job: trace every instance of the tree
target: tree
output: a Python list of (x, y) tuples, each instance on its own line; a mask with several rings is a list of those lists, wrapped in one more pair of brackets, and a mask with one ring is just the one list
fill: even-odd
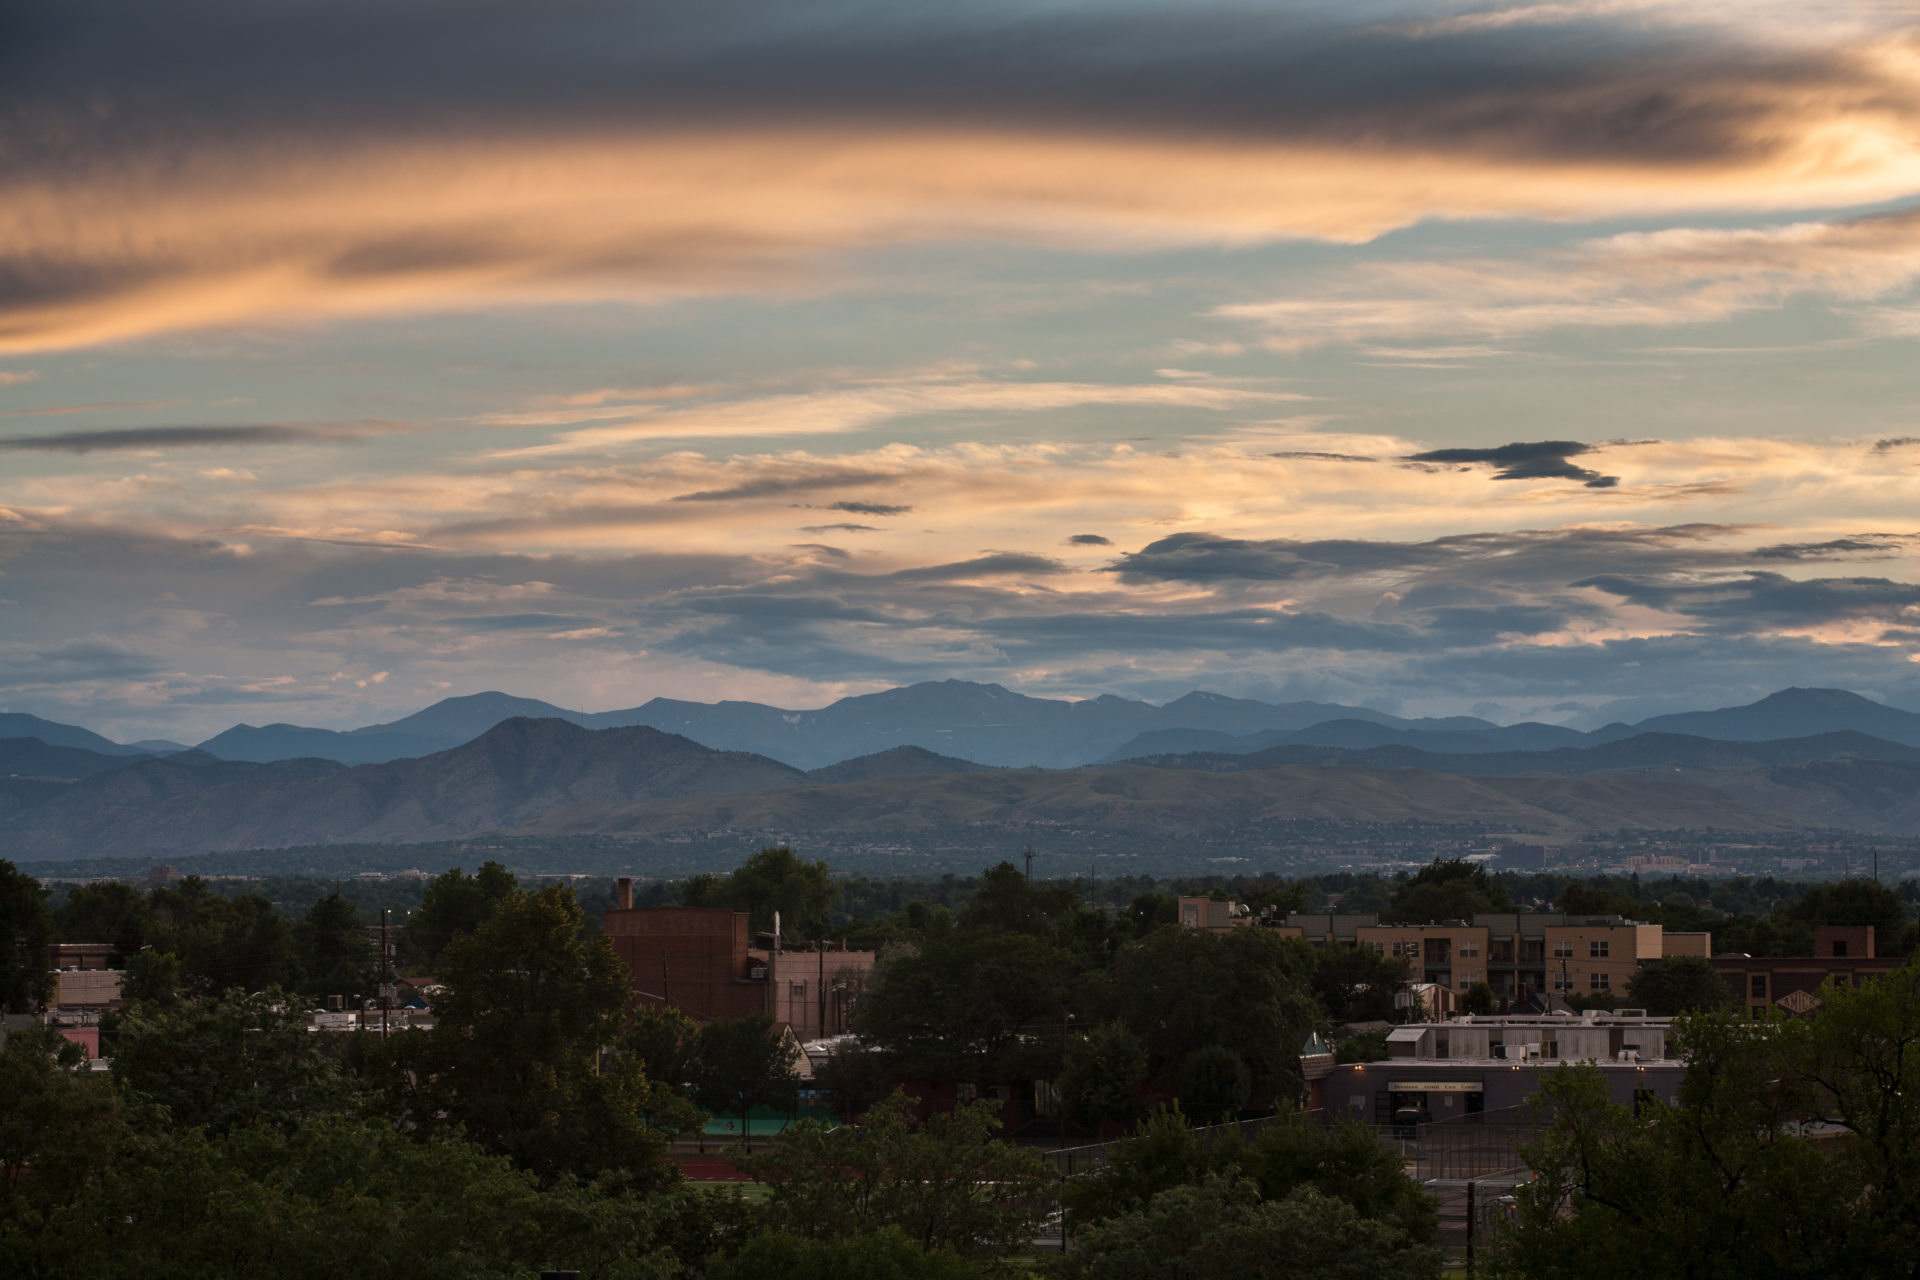
[(1439, 1280), (1441, 1255), (1435, 1247), (1410, 1240), (1390, 1224), (1367, 1220), (1350, 1205), (1305, 1186), (1278, 1200), (1265, 1200), (1250, 1182), (1223, 1177), (1157, 1194), (1145, 1208), (1086, 1228), (1061, 1262), (1061, 1275), (1089, 1280)]
[(911, 1099), (897, 1092), (868, 1112), (859, 1125), (842, 1125), (830, 1130), (805, 1119), (781, 1134), (767, 1152), (738, 1161), (751, 1176), (768, 1186), (767, 1221), (777, 1230), (811, 1240), (847, 1240), (896, 1226), (923, 1251), (949, 1250), (968, 1257), (1025, 1251), (1054, 1198), (1055, 1175), (1045, 1159), (1030, 1149), (993, 1139), (1000, 1124), (995, 1103), (985, 1099), (959, 1104), (952, 1113), (915, 1121)]
[(750, 1111), (757, 1106), (789, 1109), (794, 1105), (799, 1081), (786, 1034), (764, 1013), (754, 1013), (738, 1019), (716, 1019), (699, 1028), (696, 1042), (694, 1079), (698, 1103), (711, 1113), (739, 1115), (747, 1145), (751, 1149)]
[[(447, 988), (435, 1001), (436, 1027), (424, 1037), (394, 1037), (397, 1054), (390, 1077), (407, 1122), (428, 1128), (450, 1119), (488, 1151), (503, 1154), (548, 1182), (566, 1172), (586, 1177), (618, 1169), (644, 1187), (671, 1180), (660, 1159), (665, 1139), (641, 1117), (674, 1113), (674, 1091), (648, 1079), (638, 1059), (621, 1054), (603, 1063), (601, 1049), (621, 1040), (630, 991), (629, 972), (604, 936), (588, 936), (582, 911), (567, 885), (550, 885), (537, 891), (508, 893), (472, 932), (455, 935), (440, 957), (438, 976)], [(689, 1114), (666, 1126), (674, 1131), (694, 1127)]]
[(51, 1028), (36, 1028), (10, 1033), (0, 1054), (0, 1136), (0, 1239), (73, 1199), (102, 1168), (125, 1137), (125, 1127), (118, 1096), (109, 1080), (80, 1071), (85, 1055)]
[(179, 957), (181, 986), (196, 994), (214, 996), (236, 986), (250, 992), (294, 984), (299, 972), (290, 926), (277, 914), (270, 900), (256, 894), (242, 894), (230, 899), (216, 895), (201, 877), (188, 876), (175, 887), (156, 889), (149, 898), (154, 924), (153, 947)]
[(1190, 1053), (1180, 1063), (1174, 1080), (1182, 1111), (1209, 1122), (1231, 1120), (1246, 1104), (1252, 1093), (1252, 1076), (1246, 1064), (1236, 1052), (1224, 1044), (1204, 1044)]
[(884, 957), (871, 985), (855, 1008), (854, 1027), (861, 1037), (886, 1054), (898, 1079), (941, 1079), (981, 1084), (1050, 1078), (1058, 1072), (1067, 998), (1074, 976), (1069, 959), (1059, 948), (1029, 935), (982, 929), (963, 930)]
[(1682, 956), (1656, 959), (1645, 962), (1629, 979), (1626, 988), (1628, 998), (1635, 1006), (1645, 1008), (1650, 1015), (1670, 1017), (1684, 1013), (1720, 1010), (1731, 1004), (1731, 994), (1725, 981), (1707, 958)]
[(1117, 956), (1112, 982), (1123, 1019), (1147, 1049), (1153, 1080), (1173, 1088), (1183, 1065), (1195, 1051), (1214, 1044), (1231, 1050), (1249, 1070), (1252, 1098), (1292, 1100), (1302, 1088), (1297, 1049), (1319, 1016), (1305, 982), (1313, 966), (1312, 952), (1305, 944), (1256, 927), (1216, 932), (1169, 925)]
[(1514, 910), (1507, 894), (1480, 865), (1460, 859), (1437, 858), (1396, 889), (1389, 907), (1382, 917), (1384, 923), (1431, 923), (1443, 920), (1470, 919), (1478, 912), (1501, 912)]
[(1074, 908), (1077, 896), (1071, 886), (1055, 885), (1033, 886), (1021, 870), (1009, 862), (1003, 861), (984, 872), (979, 889), (960, 917), (962, 928), (988, 928), (1051, 938), (1055, 933), (1057, 922)]
[(1855, 1275), (1890, 1274), (1911, 1270), (1920, 1252), (1920, 962), (1912, 961), (1878, 981), (1855, 987), (1830, 979), (1820, 988), (1821, 1009), (1810, 1019), (1786, 1022), (1780, 1031), (1807, 1113), (1837, 1125), (1850, 1135), (1833, 1162), (1841, 1168), (1844, 1185), (1864, 1188), (1854, 1207), (1868, 1230), (1856, 1232)]
[(1139, 1124), (1133, 1136), (1111, 1148), (1107, 1158), (1085, 1174), (1069, 1179), (1062, 1192), (1065, 1211), (1073, 1227), (1141, 1211), (1159, 1193), (1172, 1187), (1196, 1185), (1218, 1168), (1209, 1153), (1203, 1149), (1180, 1109), (1160, 1107), (1149, 1113)]
[(453, 868), (433, 880), (424, 890), (421, 905), (408, 917), (405, 937), (431, 967), (454, 936), (472, 932), (490, 914), (496, 904), (513, 892), (517, 884), (512, 874), (501, 864), (490, 860), (483, 863), (476, 874), (469, 876), (460, 868)]
[(121, 996), (130, 1003), (145, 1003), (163, 1006), (171, 1005), (177, 1000), (182, 978), (180, 959), (176, 954), (144, 950), (127, 957), (122, 981)]
[(780, 915), (783, 932), (789, 937), (818, 939), (826, 936), (831, 908), (838, 892), (824, 861), (806, 862), (785, 845), (761, 849), (727, 877), (698, 876), (687, 883), (682, 900), (689, 906), (728, 907), (749, 912), (751, 929), (771, 932), (776, 911)]
[(52, 941), (53, 921), (48, 909), (46, 892), (37, 879), (19, 872), (12, 862), (0, 859), (0, 1013), (32, 1014), (51, 994), (52, 980), (48, 962), (48, 948)]
[(344, 1071), (327, 1038), (308, 1032), (306, 1013), (294, 1007), (277, 989), (251, 995), (236, 989), (221, 997), (190, 1000), (171, 1008), (148, 1004), (135, 1005), (121, 1017), (113, 1033), (114, 1079), (129, 1094), (166, 1108), (174, 1126), (204, 1128), (217, 1135), (238, 1127), (263, 1124), (290, 1131), (318, 1117), (355, 1109), (363, 1099), (360, 1083)]
[(1728, 1015), (1695, 1015), (1675, 1022), (1672, 1047), (1688, 1064), (1676, 1106), (1629, 1107), (1613, 1102), (1604, 1073), (1597, 1066), (1564, 1066), (1543, 1078), (1535, 1101), (1546, 1128), (1520, 1151), (1536, 1178), (1515, 1190), (1516, 1216), (1512, 1228), (1498, 1237), (1492, 1262), (1495, 1275), (1553, 1280), (1599, 1280), (1628, 1268), (1653, 1280), (1731, 1280), (1758, 1275), (1796, 1280), (1839, 1274), (1890, 1274), (1856, 1267), (1852, 1242), (1858, 1227), (1881, 1231), (1858, 1216), (1866, 1190), (1829, 1145), (1798, 1137), (1798, 1122), (1808, 1117), (1793, 1087), (1783, 1024), (1756, 1023)]
[(669, 1249), (681, 1213), (678, 1198), (646, 1196), (607, 1183), (542, 1186), (530, 1175), (452, 1135), (412, 1136), (350, 1117), (327, 1117), (287, 1134), (272, 1128), (245, 1128), (214, 1138), (199, 1130), (161, 1130), (132, 1137), (96, 1166), (77, 1194), (25, 1229), (0, 1236), (0, 1273), (25, 1277), (83, 1275), (108, 1280), (242, 1280), (268, 1273), (285, 1280), (320, 1280), (353, 1275), (453, 1280), (520, 1280), (556, 1263), (600, 1280), (666, 1280), (688, 1269)]
[(146, 897), (131, 885), (118, 881), (105, 881), (74, 887), (54, 916), (60, 937), (67, 942), (105, 942), (114, 944), (116, 959), (122, 962), (145, 947), (153, 930), (153, 918)]
[(1492, 1015), (1496, 1010), (1496, 997), (1490, 985), (1482, 980), (1474, 983), (1461, 993), (1459, 1007), (1461, 1013), (1479, 1016)]
[(1257, 1138), (1237, 1154), (1226, 1155), (1268, 1202), (1285, 1199), (1305, 1187), (1350, 1205), (1364, 1221), (1388, 1223), (1409, 1242), (1422, 1245), (1437, 1242), (1438, 1218), (1434, 1200), (1406, 1173), (1400, 1156), (1381, 1143), (1371, 1128), (1349, 1121), (1330, 1126), (1314, 1124), (1301, 1115), (1290, 1115), (1262, 1129)]
[(1409, 977), (1406, 960), (1353, 945), (1331, 943), (1313, 950), (1314, 967), (1311, 979), (1313, 993), (1328, 1017), (1337, 1022), (1389, 1021), (1394, 1014), (1393, 995), (1407, 988)]
[(1780, 913), (1788, 920), (1809, 926), (1830, 925), (1869, 925), (1875, 928), (1876, 951), (1880, 954), (1899, 955), (1908, 930), (1909, 909), (1897, 891), (1871, 879), (1855, 878), (1811, 887), (1799, 900)]
[(685, 1011), (669, 1006), (645, 1004), (633, 1010), (619, 1043), (621, 1051), (638, 1059), (650, 1079), (677, 1087), (691, 1085), (696, 1075), (698, 1024)]
[(1144, 1046), (1123, 1023), (1110, 1020), (1069, 1041), (1058, 1085), (1069, 1116), (1080, 1124), (1094, 1128), (1106, 1122), (1131, 1123), (1145, 1110), (1138, 1096), (1148, 1079), (1148, 1061)]
[(304, 974), (303, 991), (315, 995), (368, 993), (378, 985), (373, 943), (356, 906), (336, 893), (318, 899), (294, 932), (299, 961)]
[(737, 1254), (709, 1261), (705, 1274), (708, 1280), (766, 1280), (774, 1276), (786, 1280), (986, 1280), (991, 1273), (984, 1267), (947, 1250), (924, 1251), (899, 1228), (889, 1226), (872, 1233), (831, 1240), (814, 1240), (783, 1233), (765, 1234), (749, 1239)]

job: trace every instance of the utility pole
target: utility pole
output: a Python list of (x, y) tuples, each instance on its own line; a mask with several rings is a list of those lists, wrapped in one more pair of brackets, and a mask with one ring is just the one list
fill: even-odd
[(817, 1032), (818, 1038), (825, 1038), (827, 1034), (826, 1023), (826, 985), (824, 981), (824, 959), (827, 943), (823, 937), (816, 942), (818, 959), (817, 992), (817, 1007), (818, 1013)]
[(664, 1007), (671, 1008), (671, 1002), (668, 967), (668, 954), (664, 949), (661, 953), (662, 975), (662, 1002)]
[(381, 1028), (383, 1041), (387, 1038), (389, 1031), (389, 1013), (391, 984), (390, 967), (390, 950), (388, 928), (389, 909), (381, 909), (381, 956), (382, 962), (380, 996), (382, 1017)]
[(1025, 871), (1026, 881), (1029, 886), (1031, 886), (1033, 861), (1037, 855), (1035, 851), (1030, 848), (1024, 852), (1023, 856), (1025, 863)]

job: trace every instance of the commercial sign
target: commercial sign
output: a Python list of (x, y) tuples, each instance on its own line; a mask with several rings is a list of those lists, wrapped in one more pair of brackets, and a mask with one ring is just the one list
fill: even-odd
[(1477, 1081), (1404, 1081), (1388, 1083), (1388, 1092), (1437, 1093), (1476, 1093), (1483, 1092), (1483, 1084)]

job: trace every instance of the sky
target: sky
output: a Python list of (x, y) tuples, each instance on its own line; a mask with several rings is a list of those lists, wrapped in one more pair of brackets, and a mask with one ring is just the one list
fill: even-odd
[(276, 1), (16, 0), (0, 11), (0, 705), (132, 738), (201, 739), (236, 722), (353, 727), (489, 688), (599, 711), (666, 697), (804, 706), (923, 679), (991, 680), (1037, 696), (1171, 698), (1189, 690), (1588, 725), (1822, 684), (1920, 707), (1920, 3), (1886, 2), (1174, 3), (1158, 0)]

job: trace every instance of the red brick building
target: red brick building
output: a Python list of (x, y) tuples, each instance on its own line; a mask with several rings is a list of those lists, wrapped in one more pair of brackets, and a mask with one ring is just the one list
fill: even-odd
[(1813, 957), (1753, 957), (1742, 955), (1714, 956), (1712, 963), (1733, 994), (1735, 1006), (1756, 1019), (1768, 1011), (1802, 1015), (1819, 1006), (1818, 989), (1830, 976), (1851, 986), (1887, 975), (1906, 963), (1902, 957), (1877, 957), (1874, 926), (1816, 926)]

